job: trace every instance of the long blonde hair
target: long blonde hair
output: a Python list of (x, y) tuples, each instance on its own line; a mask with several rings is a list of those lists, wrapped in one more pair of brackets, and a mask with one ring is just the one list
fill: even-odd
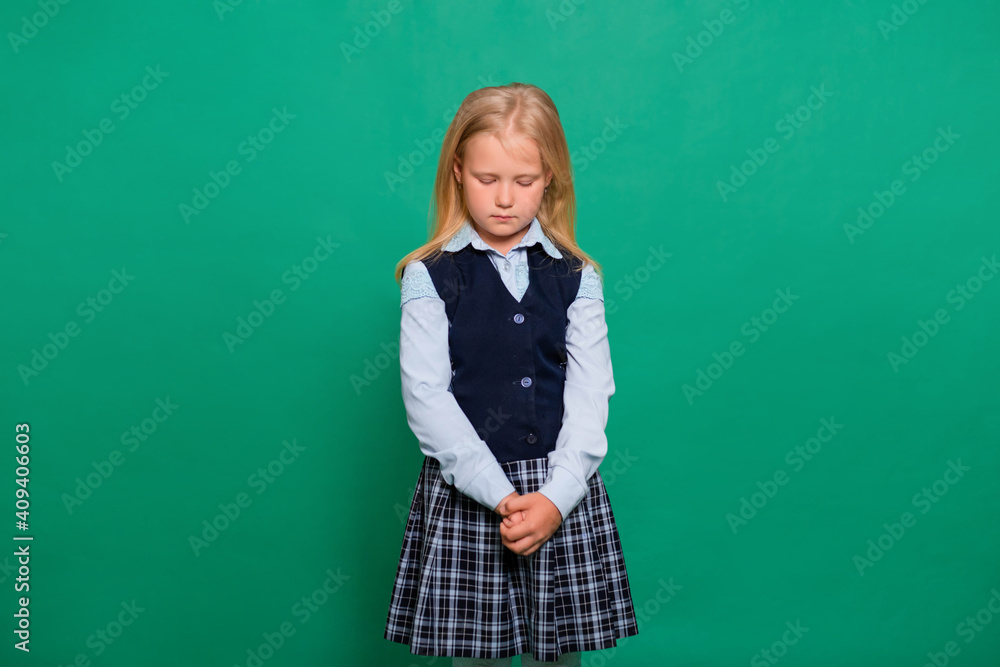
[(563, 254), (582, 260), (575, 268), (580, 271), (588, 261), (603, 279), (601, 266), (578, 247), (575, 240), (576, 207), (570, 156), (563, 129), (554, 103), (544, 91), (533, 85), (515, 82), (502, 86), (486, 87), (472, 92), (462, 102), (443, 139), (429, 216), (431, 235), (427, 243), (406, 255), (395, 267), (396, 283), (401, 283), (403, 270), (410, 261), (436, 257), (452, 237), (471, 216), (458, 189), (453, 169), (455, 157), (463, 161), (467, 142), (478, 133), (487, 133), (496, 137), (505, 150), (511, 151), (508, 133), (529, 138), (538, 146), (544, 173), (550, 170), (554, 173), (537, 215), (543, 231)]

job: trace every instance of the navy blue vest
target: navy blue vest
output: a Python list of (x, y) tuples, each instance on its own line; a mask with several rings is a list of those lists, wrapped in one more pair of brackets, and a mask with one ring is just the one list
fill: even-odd
[(451, 389), (460, 407), (499, 462), (545, 457), (554, 448), (562, 424), (565, 375), (567, 311), (579, 291), (581, 272), (571, 270), (581, 261), (564, 254), (563, 260), (550, 257), (538, 243), (526, 248), (530, 283), (519, 303), (507, 289), (486, 251), (469, 246), (424, 262), (440, 297), (444, 301), (449, 324), (449, 344), (453, 374)]

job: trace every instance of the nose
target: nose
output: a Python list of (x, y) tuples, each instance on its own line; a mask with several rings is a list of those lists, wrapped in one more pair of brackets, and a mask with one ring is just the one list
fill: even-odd
[(501, 183), (498, 188), (496, 198), (496, 204), (498, 207), (507, 208), (512, 206), (512, 186), (510, 185)]

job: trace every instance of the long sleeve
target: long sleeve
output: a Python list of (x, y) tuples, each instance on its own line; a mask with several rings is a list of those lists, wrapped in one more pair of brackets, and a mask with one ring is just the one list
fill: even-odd
[(546, 481), (539, 490), (558, 507), (564, 519), (587, 494), (589, 480), (606, 456), (608, 447), (606, 432), (610, 398), (615, 393), (602, 288), (599, 276), (589, 263), (583, 270), (580, 291), (568, 310), (569, 321), (566, 333), (567, 362), (562, 425), (553, 451), (548, 454), (549, 472)]
[(447, 483), (492, 510), (508, 495), (516, 491), (488, 446), (480, 437), (449, 389), (452, 376), (448, 338), (449, 326), (444, 302), (438, 295), (423, 263), (415, 260), (404, 268), (401, 303), (400, 360), (403, 399), (409, 426), (418, 440), (421, 452), (439, 462), (442, 476)]

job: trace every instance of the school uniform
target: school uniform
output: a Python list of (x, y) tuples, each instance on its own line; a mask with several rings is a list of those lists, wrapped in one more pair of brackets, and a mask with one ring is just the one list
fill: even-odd
[[(573, 272), (580, 261), (562, 254), (545, 235), (536, 217), (520, 242), (505, 255), (485, 244), (468, 220), (435, 259), (406, 265), (401, 292), (400, 366), (407, 419), (425, 455), (412, 498), (384, 633), (387, 640), (410, 645), (412, 654), (495, 659), (531, 652), (537, 660), (554, 661), (563, 653), (611, 648), (620, 639), (638, 632), (620, 540), (608, 496), (598, 469), (607, 451), (606, 427), (609, 399), (614, 391), (600, 278), (590, 265)], [(541, 492), (555, 504), (563, 519), (557, 531), (536, 552), (523, 557), (502, 546), (496, 504), (512, 492)]]

